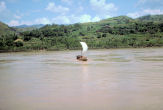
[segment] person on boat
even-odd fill
[[[76,59],[77,57],[77,60],[87,61],[88,60],[87,57],[81,55],[77,55]]]
[[[82,56],[81,55],[77,55],[76,59],[77,57],[77,59],[81,59]]]

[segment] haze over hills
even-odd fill
[[[13,28],[14,28],[19,32],[28,31],[35,30],[33,29],[38,29],[46,25],[42,24],[37,24],[31,25],[27,25],[23,24],[25,25],[13,26]]]
[[[31,27],[36,28],[40,28],[44,26],[44,24],[37,24],[31,25],[27,25],[23,24],[25,25],[14,26],[12,27],[19,28],[27,28]]]
[[[36,29],[38,29],[44,26],[46,25],[40,24],[31,25],[27,25],[13,26],[11,27],[6,24],[2,22],[0,22],[0,35],[5,34],[11,32],[17,32],[30,31]]]

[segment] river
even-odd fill
[[[77,50],[73,51],[52,51],[32,52],[0,53],[0,110],[163,110],[163,48],[143,48],[139,49],[113,49],[93,50],[89,50],[86,55],[88,58],[88,62],[76,61],[76,55],[80,54],[80,51]]]

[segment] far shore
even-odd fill
[[[55,51],[68,51],[79,50],[79,51],[82,49],[53,49],[55,50],[51,49],[46,49],[34,50],[31,49],[27,50],[0,50],[0,53],[4,53],[17,52],[42,52]],[[143,48],[141,49],[148,48],[146,49],[153,48],[162,48],[163,46],[155,46],[151,47],[126,47],[112,48],[91,48],[87,51],[92,50],[101,50],[114,49],[139,49]]]

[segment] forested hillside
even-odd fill
[[[135,19],[130,18],[126,16],[123,16],[115,17],[99,21],[99,22],[82,23],[78,23],[70,25],[57,25],[55,24],[51,25],[47,25],[39,29],[37,29],[30,31],[21,32],[18,34],[13,34],[1,35],[0,38],[0,49],[3,50],[9,50],[13,51],[20,50],[39,50],[43,49],[50,50],[76,49],[80,49],[81,47],[79,43],[79,41],[84,41],[88,43],[89,48],[117,48],[140,47],[144,47],[163,46],[163,15],[147,15],[149,16],[145,16]]]

